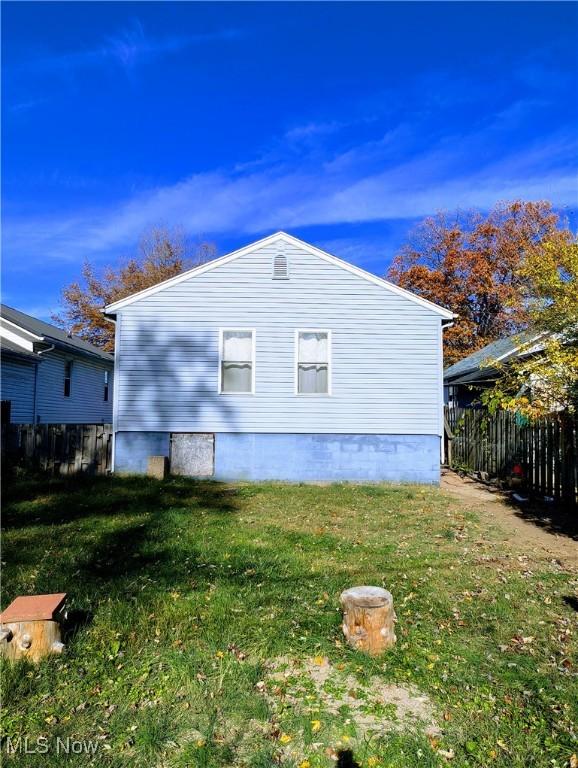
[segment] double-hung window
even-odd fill
[[[253,394],[255,378],[255,331],[248,329],[222,329],[220,335],[219,391],[223,394]]]
[[[296,393],[306,395],[328,395],[331,391],[331,331],[312,329],[296,330]]]
[[[109,373],[108,371],[104,371],[104,385],[103,398],[104,402],[108,402],[109,398]]]

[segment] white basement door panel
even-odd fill
[[[214,473],[214,433],[172,433],[170,447],[170,472],[174,475],[193,477],[211,477]]]

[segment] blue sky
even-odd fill
[[[58,307],[60,288],[78,274],[84,258],[104,266],[134,252],[140,234],[152,224],[178,225],[195,238],[213,240],[221,254],[282,228],[380,275],[417,221],[439,210],[473,207],[486,209],[501,198],[549,199],[575,222],[578,160],[578,67],[576,53],[578,6],[573,3],[73,3],[8,3],[3,3],[2,57],[3,199],[3,301],[45,318]]]

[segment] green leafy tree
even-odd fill
[[[494,387],[483,393],[482,400],[493,412],[499,408],[520,412],[530,418],[536,418],[552,412],[574,412],[578,407],[578,241],[574,238],[567,242],[546,242],[528,252],[520,269],[520,274],[524,288],[524,300],[527,306],[531,325],[539,339],[523,343],[514,361],[504,364],[488,361],[491,365],[498,368],[501,374]]]

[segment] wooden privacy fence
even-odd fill
[[[111,469],[112,449],[112,424],[4,424],[2,428],[2,446],[3,462],[10,466],[18,466],[57,474],[68,475],[79,473],[100,474],[104,475]]]
[[[520,464],[523,469],[525,483],[529,491],[577,505],[578,486],[578,418],[562,414],[527,423],[514,413],[498,412],[492,415],[480,408],[445,408],[446,422],[453,436],[448,447],[448,460],[452,467],[484,472],[495,477],[504,477],[510,474],[515,464]]]

